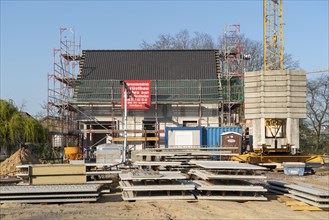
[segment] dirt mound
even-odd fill
[[[17,165],[28,164],[40,164],[40,161],[33,155],[32,154],[30,149],[20,148],[22,149],[17,150],[12,156],[8,158],[0,164],[0,175],[1,177],[6,176],[13,176],[20,171],[16,167]]]

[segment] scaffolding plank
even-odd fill
[[[118,170],[114,170],[116,171],[90,171],[86,172],[86,176],[101,175],[105,175],[118,174],[122,172]]]
[[[119,164],[109,163],[86,163],[85,166],[88,167],[94,167],[105,166],[109,167],[114,166]]]
[[[180,173],[182,172],[162,172],[160,171],[158,177],[154,177],[148,176],[150,177],[137,176],[133,176],[133,174],[131,172],[127,173],[123,173],[119,174],[120,179],[123,180],[174,180],[183,179],[187,179],[187,177],[182,174]]]
[[[207,178],[212,179],[220,179],[225,180],[223,179],[230,180],[239,180],[256,179],[266,179],[266,176],[258,175],[214,175]]]
[[[0,203],[64,203],[81,202],[95,202],[99,199],[96,197],[92,198],[79,198],[61,199],[24,199],[6,200],[1,200]]]
[[[202,151],[198,152],[191,152],[192,155],[197,156],[235,156],[240,154],[231,153],[230,151],[220,151],[216,152],[210,151]]]
[[[51,185],[24,185],[4,186],[0,186],[0,194],[26,194],[47,193],[71,193],[76,192],[80,193],[85,192],[95,192],[99,190],[102,186],[102,184],[71,184],[55,185],[49,184]]]
[[[127,141],[159,141],[159,137],[127,137]],[[124,141],[124,138],[122,137],[117,137],[113,138],[113,141],[116,142],[120,142]]]
[[[301,182],[297,184],[300,186],[302,186],[310,188],[318,189],[322,190],[329,191],[329,185],[327,184],[328,185],[323,185],[308,183],[301,183]]]
[[[197,199],[200,200],[215,200],[232,201],[267,201],[267,198],[263,196],[207,196],[197,195]]]
[[[129,182],[127,181],[120,181],[119,183],[121,187],[124,191],[184,191],[193,190],[195,189],[195,185],[191,184],[177,185],[179,184],[163,185],[145,185],[143,186],[139,185],[137,186],[129,184]]]
[[[299,191],[307,193],[312,195],[321,196],[329,196],[329,191],[325,190],[318,189],[314,188],[311,188],[299,185],[293,184],[287,184],[289,185],[285,185],[285,187]]]
[[[294,199],[304,202],[311,205],[315,206],[319,208],[322,208],[329,209],[329,204],[327,203],[323,203],[323,205],[320,201],[319,203],[317,202],[312,201],[308,199],[303,198],[296,195],[288,194],[284,194],[287,196]]]
[[[161,162],[155,161],[140,161],[132,163],[137,166],[179,166],[183,163],[179,162],[169,162],[165,161]]]
[[[85,183],[90,184],[110,184],[114,181],[110,180],[96,180],[94,181],[88,181]]]
[[[210,183],[206,181],[193,180],[193,181],[197,186],[197,190],[216,191],[236,191],[255,192],[265,192],[268,191],[261,186],[245,185],[215,185]]]
[[[315,184],[311,184],[305,185],[307,184],[302,185],[298,184],[288,184],[284,182],[278,181],[274,181],[270,180],[272,181],[267,181],[269,184],[281,187],[283,187],[296,190],[302,192],[317,196],[329,196],[329,190],[326,190],[317,188],[317,187],[321,187]]]
[[[99,196],[99,193],[73,193],[68,194],[35,194],[37,195],[30,194],[26,194],[14,195],[4,196],[2,195],[0,199],[2,200],[11,199],[19,199],[36,198],[68,198],[72,197],[76,198],[81,197],[95,197]]]
[[[184,195],[176,196],[178,195],[172,196],[132,196],[132,193],[130,194],[126,192],[123,192],[122,198],[124,199],[122,200],[129,201],[146,200],[195,200],[195,199],[194,195],[190,194],[191,195]]]
[[[195,164],[198,166],[208,169],[232,169],[237,170],[235,169],[242,170],[266,170],[267,168],[249,164],[236,162],[234,161],[203,161],[193,160],[195,161],[190,161],[190,164]]]
[[[161,157],[166,156],[175,156],[175,153],[165,152],[142,152],[135,154],[138,156],[157,156]]]
[[[161,157],[166,156],[170,156],[174,157],[181,156],[219,156],[223,155],[223,156],[227,155],[229,156],[234,155],[238,155],[236,154],[231,153],[231,151],[184,151],[166,152],[161,151],[159,152],[140,152],[135,155],[140,156],[157,156]]]
[[[307,193],[302,192],[295,190],[288,190],[289,192],[290,193],[297,196],[302,197],[306,199],[308,199],[315,202],[324,202],[329,203],[329,198],[328,196],[324,197],[322,197],[311,195]]]
[[[222,175],[214,174],[213,173],[203,170],[190,170],[189,173],[197,176],[202,179],[206,180],[211,179],[234,180],[238,180],[257,179],[266,179],[266,176],[264,175],[236,175],[220,174]]]

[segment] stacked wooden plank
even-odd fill
[[[189,174],[193,177],[193,181],[196,186],[197,194],[197,199],[218,200],[230,200],[239,201],[262,200],[266,200],[268,199],[261,194],[267,191],[263,186],[254,184],[249,181],[254,180],[263,180],[267,177],[258,172],[267,168],[230,161],[190,161],[200,167],[200,170],[194,169],[190,170]]]
[[[55,203],[88,202],[96,202],[100,196],[102,184],[66,184],[64,185],[24,185],[4,186],[0,186],[0,203]]]
[[[186,176],[179,172],[160,171],[160,172],[155,171],[137,170],[133,172],[124,173],[118,174],[121,180],[120,185],[123,191],[122,196],[123,200],[131,201],[142,200],[169,200],[173,199],[186,200],[194,200],[195,198],[191,191],[195,190],[195,186],[188,181]]]
[[[277,181],[267,181],[268,185],[267,186],[268,190],[272,192],[277,194],[281,194],[289,197],[306,203],[315,206],[319,208],[329,209],[329,186],[324,186],[313,184],[299,183],[295,183],[291,184],[283,182]]]

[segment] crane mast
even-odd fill
[[[284,70],[283,56],[284,58],[283,35],[283,0],[263,0],[263,9],[264,17],[263,15],[264,22],[263,20],[264,25],[263,32],[264,30],[263,37],[264,45],[263,47],[264,71],[271,70]]]

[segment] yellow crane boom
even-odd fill
[[[264,71],[271,70],[284,70],[284,64],[283,60],[284,58],[283,35],[283,0],[263,0],[263,11],[264,15],[263,16],[264,21],[263,22],[264,26],[263,31],[264,31],[263,35],[264,39],[263,38],[264,43],[263,47]]]

